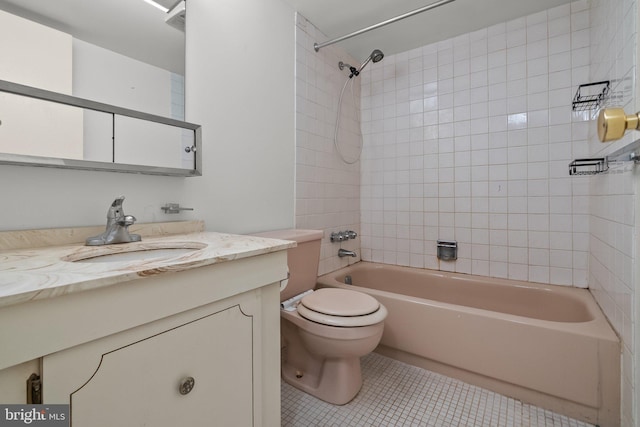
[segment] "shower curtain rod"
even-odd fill
[[[314,42],[314,48],[317,53],[320,49],[324,47],[350,38],[361,34],[384,26],[395,22],[412,16],[446,4],[456,0],[441,0],[439,1],[403,14],[376,24],[351,33],[319,44]]]

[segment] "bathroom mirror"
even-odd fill
[[[0,163],[19,164],[188,176],[199,175],[201,151],[193,150],[198,147],[199,127],[184,122],[184,3],[173,0],[158,0],[154,7],[145,0],[57,0],[53,2],[36,0],[0,0],[0,47],[4,58],[0,66],[0,102],[5,107],[0,110]],[[36,143],[37,128],[44,137]],[[24,132],[32,134],[29,142],[24,137]],[[3,36],[3,30],[12,36]]]
[[[201,129],[199,125],[150,114],[0,80],[0,117],[4,117],[5,122],[0,122],[0,164],[39,166],[177,176],[201,176],[201,157],[200,153]]]

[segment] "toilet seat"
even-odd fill
[[[388,311],[376,299],[365,293],[337,288],[322,288],[303,298],[297,308],[298,314],[304,318],[319,323],[331,326],[348,327],[369,326],[383,321],[386,317]]]

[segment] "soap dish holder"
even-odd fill
[[[458,247],[456,241],[451,241],[437,240],[437,258],[443,261],[453,261],[457,259],[457,251]]]

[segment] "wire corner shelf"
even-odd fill
[[[610,89],[610,80],[579,85],[572,102],[572,107],[573,111],[586,111],[595,110],[608,98]]]
[[[638,139],[604,157],[575,159],[569,165],[569,175],[593,175],[603,173],[609,171],[610,165],[623,164],[629,162],[636,164],[640,163],[640,139]]]
[[[569,175],[593,175],[605,172],[609,169],[607,158],[603,157],[601,158],[592,158],[576,159],[572,161],[569,165]]]

